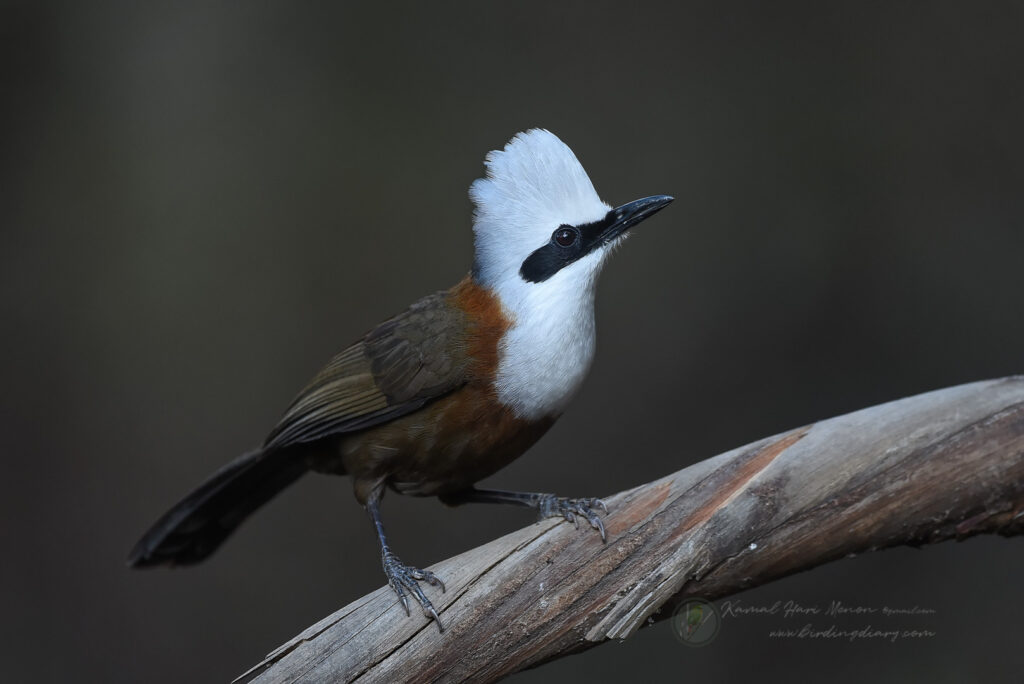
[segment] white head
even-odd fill
[[[503,341],[497,383],[499,398],[520,416],[534,418],[559,413],[584,377],[594,353],[593,300],[597,277],[607,256],[624,239],[629,228],[665,207],[673,198],[666,196],[653,196],[614,208],[602,201],[572,150],[548,130],[535,129],[516,135],[501,151],[491,151],[486,157],[487,177],[474,181],[469,194],[476,207],[474,218],[475,252],[473,275],[478,284],[495,291],[513,322]]]

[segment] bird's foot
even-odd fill
[[[434,607],[419,586],[419,582],[426,582],[433,586],[440,586],[441,590],[445,593],[445,584],[431,572],[406,565],[399,560],[389,549],[385,549],[382,554],[382,564],[389,584],[398,597],[407,615],[411,615],[408,600],[408,594],[412,594],[419,603],[426,617],[435,621],[440,631],[444,632],[444,628]]]
[[[555,517],[561,517],[579,527],[579,518],[581,517],[588,521],[591,526],[599,532],[602,540],[606,542],[606,532],[603,522],[597,514],[596,509],[601,509],[606,515],[608,511],[606,504],[599,498],[575,498],[558,497],[552,494],[544,494],[539,499],[537,505],[540,520]]]

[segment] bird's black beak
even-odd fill
[[[630,202],[611,210],[606,219],[606,227],[601,236],[604,241],[608,242],[621,235],[634,226],[658,212],[672,202],[674,198],[667,195],[655,195]]]

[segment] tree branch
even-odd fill
[[[487,681],[633,633],[651,616],[667,617],[671,606],[691,595],[714,599],[849,555],[902,544],[919,545],[985,533],[1020,534],[1024,528],[1024,376],[954,387],[881,405],[800,428],[703,461],[667,477],[606,498],[608,543],[554,520],[543,521],[438,564],[431,569],[446,581],[448,592],[430,594],[447,628],[443,634],[417,612],[407,619],[390,588],[384,587],[348,605],[276,650],[249,672],[259,682],[323,681],[370,682],[461,680]]]

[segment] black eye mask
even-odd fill
[[[548,243],[534,251],[524,261],[520,269],[520,276],[528,282],[543,282],[565,267],[583,257],[608,241],[603,236],[610,223],[611,211],[603,220],[574,227],[567,225],[560,226],[553,233]]]
[[[672,196],[656,195],[631,202],[611,210],[601,220],[577,226],[563,225],[555,229],[548,243],[531,253],[524,261],[519,272],[524,281],[536,283],[545,281],[563,268],[585,256],[597,248],[608,244],[634,226],[659,211],[673,201]]]

